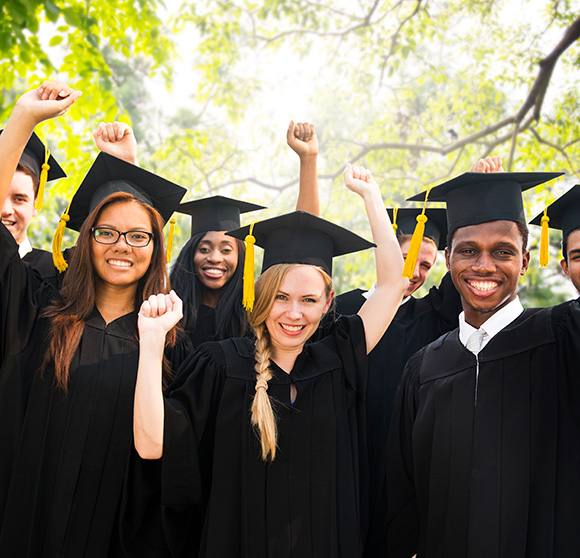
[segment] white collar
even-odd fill
[[[515,299],[496,312],[481,325],[479,329],[485,332],[486,336],[481,348],[483,348],[493,337],[517,318],[522,313],[524,309],[517,295]],[[459,337],[462,344],[466,346],[469,338],[477,329],[466,322],[463,310],[459,316]]]
[[[18,248],[19,254],[21,259],[25,257],[28,253],[32,252],[33,248],[28,237],[25,237],[24,241],[20,244]]]

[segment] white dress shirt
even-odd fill
[[[28,253],[32,252],[33,249],[28,237],[25,237],[25,240],[20,244],[18,249],[19,253],[21,259],[25,257]]]
[[[483,330],[485,334],[479,350],[482,350],[493,337],[512,322],[522,313],[524,309],[517,295],[516,298],[495,313],[480,326],[479,330]],[[459,316],[459,338],[462,344],[467,347],[468,339],[478,330],[466,322],[463,310]]]

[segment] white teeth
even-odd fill
[[[299,325],[295,326],[284,324],[280,324],[282,328],[290,332],[296,332],[302,330],[304,326]]]
[[[221,269],[215,268],[204,268],[203,271],[208,275],[215,277],[220,277],[224,275],[225,271]]]
[[[495,282],[491,281],[469,281],[468,283],[473,287],[478,290],[483,291],[489,291],[494,289],[499,285]]]
[[[134,265],[130,262],[125,260],[123,260],[110,259],[106,261],[111,265],[118,267],[128,268]]]

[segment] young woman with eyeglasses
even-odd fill
[[[128,523],[122,522],[129,467],[139,467],[139,461],[132,458],[132,407],[139,352],[136,308],[153,293],[167,292],[168,287],[162,226],[177,206],[185,190],[131,164],[101,152],[80,187],[62,221],[80,233],[59,292],[42,280],[19,259],[17,243],[4,225],[0,225],[0,359],[0,556],[80,558],[84,557],[143,556],[147,553],[135,545],[143,543]],[[62,114],[81,94],[59,83],[47,83],[21,96],[0,138],[0,203],[6,195],[8,185],[23,148],[37,123]],[[164,346],[172,347],[177,336],[173,328]],[[170,363],[166,357],[163,370],[168,371]],[[129,515],[141,524],[137,512]],[[162,188],[162,201],[155,193]]]

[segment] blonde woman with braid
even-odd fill
[[[161,498],[165,533],[171,555],[230,558],[361,557],[366,525],[368,491],[364,415],[367,354],[382,337],[400,303],[405,286],[402,276],[403,259],[376,184],[366,169],[348,167],[345,174],[346,186],[363,198],[376,247],[377,288],[357,315],[339,318],[321,340],[308,343],[333,301],[332,257],[371,247],[369,242],[338,226],[309,214],[296,212],[257,223],[251,231],[258,245],[264,248],[263,272],[256,284],[255,303],[248,319],[256,339],[236,338],[204,344],[182,367],[173,390],[163,398],[161,377],[164,336],[181,317],[181,302],[175,294],[152,297],[141,308],[139,323],[141,351],[134,410],[135,449],[143,459],[161,460]],[[229,233],[236,238],[245,238],[248,227]]]

